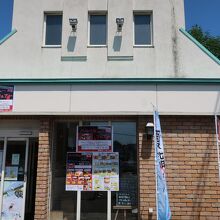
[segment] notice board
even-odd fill
[[[113,150],[112,137],[112,126],[78,126],[77,129],[77,135],[76,152],[112,152]]]
[[[107,152],[87,153],[75,153],[71,152],[67,153],[66,172],[66,191],[119,191],[119,154],[116,152],[110,152],[112,153]]]
[[[13,107],[14,88],[14,86],[0,85],[0,112],[7,112],[12,111]]]

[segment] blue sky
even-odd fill
[[[208,31],[211,35],[216,36],[220,36],[220,0],[185,0],[185,11],[186,23],[186,27],[187,31],[191,26],[197,24],[202,27],[204,31]]]
[[[212,35],[216,36],[220,36],[220,0],[185,0],[185,6],[186,24],[186,28],[187,30],[192,26],[196,24],[200,25],[203,29],[204,31],[208,31]],[[1,39],[11,31],[12,9],[13,11],[13,0],[0,0],[0,39]]]

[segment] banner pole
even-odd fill
[[[81,214],[81,191],[78,190],[77,193],[77,209],[76,216],[76,220],[80,220]]]
[[[153,105],[153,109],[154,113],[153,111],[154,120],[154,141],[155,157],[155,178],[156,188],[155,186],[156,190],[156,216],[157,220],[158,220],[158,198],[157,200],[158,195],[157,184],[157,160],[156,156],[157,158],[156,147],[156,131],[155,127],[156,128],[155,124],[156,126],[155,114],[155,110]]]
[[[215,120],[216,134],[217,149],[218,164],[219,176],[219,183],[220,181],[220,156],[219,143],[218,128],[218,118],[216,114],[215,116]]]
[[[107,191],[107,220],[111,220],[111,191]]]

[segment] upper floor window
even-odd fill
[[[89,18],[90,25],[90,29],[89,44],[92,45],[106,45],[107,35],[107,22],[106,15],[100,14],[102,15],[91,14]]]
[[[45,21],[44,19],[45,25],[44,23],[45,29],[45,37],[44,44],[47,46],[59,46],[61,45],[62,31],[62,15],[58,14],[45,14]]]
[[[151,19],[151,15],[149,14],[134,14],[134,44],[137,45],[151,45],[152,43],[152,34]]]

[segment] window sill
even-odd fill
[[[133,45],[133,48],[154,48],[154,45]]]
[[[61,48],[61,45],[44,45],[42,46],[40,47],[42,48]]]
[[[88,45],[87,48],[107,48],[107,45]]]

